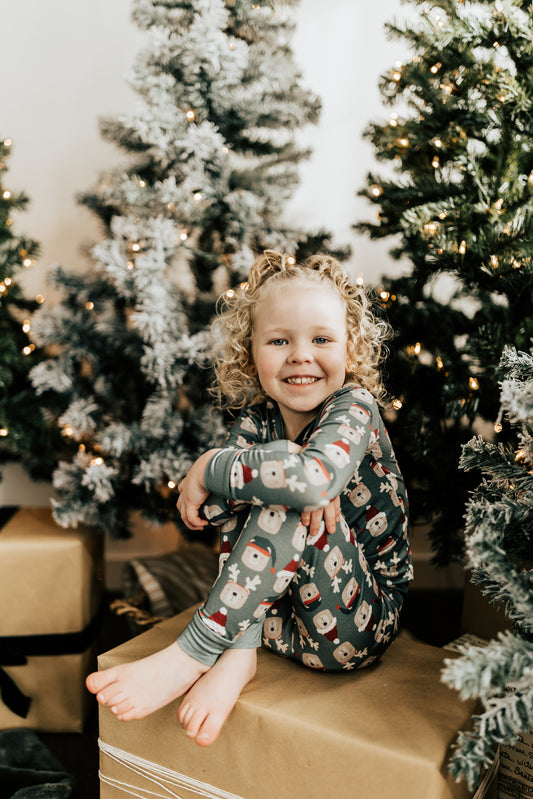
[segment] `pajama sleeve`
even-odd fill
[[[242,501],[259,505],[281,505],[300,511],[313,509],[325,506],[342,491],[360,465],[379,428],[379,412],[374,398],[363,389],[350,386],[341,389],[330,397],[322,406],[317,417],[315,430],[299,453],[290,452],[292,442],[285,440],[256,444],[247,449],[222,449],[209,461],[204,478],[206,488],[235,502]]]

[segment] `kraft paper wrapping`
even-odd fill
[[[140,721],[121,723],[106,708],[100,708],[100,739],[107,744],[245,799],[321,799],[328,795],[337,799],[449,799],[469,796],[464,783],[456,783],[448,774],[449,749],[459,728],[466,726],[475,704],[463,701],[439,681],[444,659],[451,653],[399,637],[379,664],[367,669],[340,674],[314,672],[265,650],[260,650],[257,676],[245,689],[216,742],[205,750],[187,738],[175,719],[179,701]],[[142,657],[171,643],[193,614],[190,610],[99,657],[100,669]],[[101,799],[124,799],[126,792],[107,783],[107,778],[128,782],[136,787],[161,794],[160,789],[101,752]],[[180,786],[179,799],[195,799],[201,794]]]
[[[101,604],[103,581],[102,538],[96,532],[85,527],[76,530],[60,528],[54,521],[48,508],[22,508],[0,530],[0,643],[2,637],[81,633],[94,618]],[[91,703],[84,685],[84,679],[96,663],[96,645],[90,642],[84,651],[54,655],[30,656],[24,665],[0,665],[25,695],[32,699],[28,715],[24,718],[14,713],[0,700],[0,728],[27,726],[41,731],[56,732],[81,732]]]

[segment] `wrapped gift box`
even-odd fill
[[[96,639],[102,595],[103,578],[102,537],[89,528],[63,529],[55,523],[48,508],[22,508],[0,530],[0,686],[2,697],[0,704],[0,728],[27,726],[41,731],[56,732],[78,732],[82,730],[90,705],[90,698],[83,681],[96,662]],[[26,714],[24,697],[31,699]]]
[[[448,799],[469,796],[464,783],[456,783],[447,772],[450,746],[459,728],[468,726],[474,703],[462,701],[439,680],[444,657],[451,657],[449,652],[399,637],[380,662],[364,670],[335,674],[317,673],[263,649],[259,653],[257,676],[244,690],[215,744],[203,749],[187,737],[175,719],[179,700],[140,721],[119,722],[107,708],[100,708],[101,799],[122,799],[126,796],[177,795],[182,799],[195,799],[200,796],[251,799],[322,799],[326,797],[367,799]],[[99,657],[100,669],[141,658],[171,643],[192,616],[192,611],[187,611]]]

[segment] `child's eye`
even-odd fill
[[[278,338],[271,341],[270,343],[276,346],[280,346],[287,343],[287,340],[282,338]]]
[[[323,336],[318,336],[313,340],[318,344],[323,344],[328,343],[329,339],[327,337]]]

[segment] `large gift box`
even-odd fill
[[[103,579],[102,536],[89,528],[63,529],[55,523],[48,508],[24,508],[17,511],[0,531],[0,728],[19,727],[23,726],[50,732],[81,732],[90,707],[90,699],[83,680],[96,663],[96,638],[101,606]]]
[[[315,672],[264,649],[259,652],[257,677],[246,686],[215,744],[203,749],[187,737],[175,719],[179,701],[140,721],[120,722],[107,708],[100,708],[101,799],[123,799],[127,796],[178,796],[182,799],[217,797],[249,799],[356,799],[449,799],[470,796],[464,784],[455,782],[446,771],[451,745],[459,729],[468,726],[474,703],[464,702],[439,680],[444,658],[451,653],[399,637],[380,662],[365,669],[338,674]],[[99,657],[100,669],[141,658],[171,643],[192,616],[192,611],[187,611]]]

